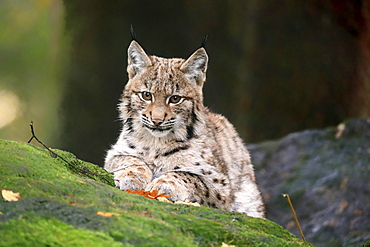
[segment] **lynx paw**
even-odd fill
[[[117,179],[115,176],[115,179],[114,179],[116,187],[120,189],[121,190],[126,190],[130,189],[131,190],[143,190],[144,187],[145,189],[146,183],[145,181],[142,181],[136,178],[124,177],[120,179]]]
[[[146,186],[145,190],[149,191],[158,190],[158,194],[164,193],[165,195],[169,195],[172,197],[168,198],[172,201],[185,201],[185,199],[187,199],[191,201],[194,200],[193,196],[191,192],[185,185],[186,185],[184,181],[182,180],[174,177],[172,173],[170,173],[155,179]]]
[[[151,179],[152,174],[148,167],[147,168],[143,166],[132,166],[134,167],[129,167],[123,170],[115,172],[114,175],[115,186],[122,190],[143,190]]]

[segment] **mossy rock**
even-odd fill
[[[351,119],[344,122],[337,127],[330,127],[318,130],[308,130],[291,134],[278,140],[265,142],[253,145],[248,145],[256,172],[256,177],[266,204],[267,212],[267,218],[285,227],[297,236],[300,236],[292,216],[286,213],[289,209],[285,199],[281,196],[284,192],[289,194],[291,198],[304,233],[307,240],[318,246],[343,246],[354,247],[361,246],[370,240],[370,205],[369,201],[370,187],[370,119]]]
[[[196,207],[185,205],[177,205],[153,200],[121,191],[113,186],[112,176],[97,166],[80,160],[70,153],[58,150],[53,150],[66,161],[52,154],[48,150],[31,144],[0,140],[0,188],[20,193],[21,200],[10,202],[0,199],[0,246],[220,246],[224,243],[237,246],[313,246],[299,239],[292,234],[275,223],[268,220],[252,218],[242,214],[229,212],[206,207]],[[99,215],[99,211],[113,214]],[[85,175],[88,170],[96,175]]]

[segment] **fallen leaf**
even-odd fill
[[[238,247],[234,245],[225,244],[227,243],[222,242],[222,246],[220,247]]]
[[[100,211],[95,214],[106,217],[111,217],[115,215],[121,215],[117,213],[106,212],[102,212]]]
[[[335,137],[336,139],[337,137],[337,139],[341,137],[345,129],[345,124],[342,123],[337,126],[337,131]]]
[[[88,204],[84,204],[78,203],[74,201],[70,201],[69,203],[70,205],[83,206],[90,205]]]
[[[10,190],[4,190],[3,188],[2,192],[2,196],[4,199],[4,201],[18,201],[20,198],[20,193],[16,193]]]
[[[349,205],[350,204],[346,201],[341,201],[339,205],[339,207],[337,211],[337,213],[341,214]]]
[[[136,194],[143,196],[150,199],[157,199],[161,197],[165,197],[166,198],[170,197],[169,195],[167,196],[163,193],[158,195],[158,190],[148,191],[140,190],[136,190],[132,191],[128,189],[129,190],[126,190],[127,193]]]
[[[160,201],[169,203],[173,203],[173,202],[167,199],[168,198],[172,196],[168,195],[167,197],[164,193],[162,193],[158,195],[158,190],[148,191],[140,190],[136,190],[132,191],[128,189],[129,190],[125,190],[125,192],[133,194],[137,194],[145,197],[150,199],[154,199]],[[196,206],[200,207],[200,204],[197,202],[191,202],[187,199],[184,200],[186,201],[178,201],[174,202],[174,204],[183,204],[187,205]]]
[[[296,223],[292,220],[288,222],[285,227],[286,229],[291,230],[294,226],[295,228]]]
[[[353,214],[356,215],[362,215],[363,214],[363,210],[354,210]],[[1,212],[0,211],[0,213],[1,213]]]

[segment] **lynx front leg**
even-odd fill
[[[145,189],[148,191],[157,190],[161,193],[164,193],[171,196],[169,199],[173,201],[183,201],[187,199],[191,201],[196,201],[194,193],[195,191],[194,184],[191,184],[188,178],[185,173],[171,172],[163,175],[155,179],[148,184]]]
[[[183,201],[187,199],[192,202],[197,202],[206,206],[215,207],[223,209],[230,209],[230,199],[221,190],[217,190],[212,184],[203,177],[196,174],[191,173],[187,172],[172,172],[165,174],[160,177],[155,179],[147,185],[146,190],[148,191],[157,190],[161,193],[172,196],[169,199],[173,201]]]
[[[137,158],[129,156],[115,156],[110,159],[107,159],[104,168],[108,171],[114,173],[114,179],[116,186],[122,190],[128,190],[126,189],[135,190],[143,190],[152,179],[152,172],[143,161]]]

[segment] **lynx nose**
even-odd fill
[[[164,119],[158,118],[152,118],[151,121],[152,121],[154,125],[158,126],[163,123]]]
[[[156,111],[152,111],[151,113],[150,111],[150,115],[152,123],[156,126],[158,126],[162,124],[164,122],[167,115],[166,113]]]

